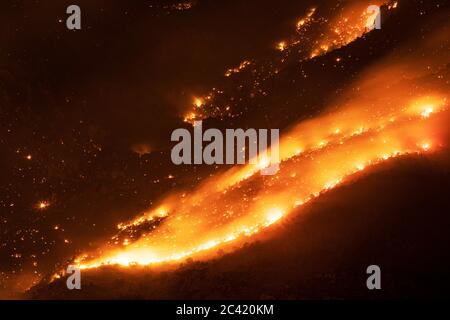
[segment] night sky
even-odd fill
[[[311,119],[319,114],[338,96],[345,92],[366,69],[397,52],[415,52],[416,45],[424,43],[437,30],[445,30],[445,44],[428,54],[443,66],[442,78],[426,81],[448,91],[450,54],[441,48],[448,48],[449,7],[447,1],[399,1],[397,9],[383,8],[383,27],[345,42],[340,39],[313,57],[311,53],[327,35],[328,26],[338,14],[358,1],[229,0],[147,1],[76,0],[82,11],[82,30],[71,31],[66,28],[66,9],[74,1],[26,0],[21,1],[5,0],[0,5],[0,169],[0,298],[18,297],[83,252],[93,250],[116,234],[118,224],[135,217],[175,190],[191,190],[206,178],[224,170],[221,166],[174,166],[170,159],[170,133],[177,128],[191,128],[189,116],[191,111],[209,127],[263,127],[288,128],[299,121]],[[313,8],[317,8],[316,19],[306,31],[296,31],[296,22]],[[241,72],[226,76],[227,69],[238,67],[243,61],[251,61]],[[285,50],[280,43],[286,39],[294,39],[291,47]],[[416,81],[404,78],[413,87]]]

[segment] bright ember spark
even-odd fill
[[[36,206],[39,210],[43,210],[49,207],[50,205],[50,203],[46,201],[40,201]]]
[[[287,45],[286,42],[282,41],[283,42],[279,42],[277,45],[277,49],[280,51],[282,51],[286,50]]]
[[[423,143],[425,144],[421,144],[423,145],[421,146],[423,150],[428,151],[431,147],[429,143]]]

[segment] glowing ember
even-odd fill
[[[197,115],[194,113],[193,112],[189,113],[184,119],[184,122],[188,122],[190,123],[194,122],[195,119],[196,121]]]
[[[431,147],[429,143],[423,143],[425,144],[421,144],[423,145],[421,146],[423,150],[428,151]]]
[[[250,65],[251,65],[251,62],[247,60],[241,62],[239,66],[235,68],[230,69],[229,68],[225,74],[226,77],[230,77],[232,75],[240,72],[245,69]]]
[[[50,203],[46,201],[40,201],[36,206],[38,209],[43,210],[49,207],[50,205]]]
[[[277,49],[280,51],[282,51],[286,50],[287,45],[286,42],[282,41],[283,42],[279,42],[277,45]]]
[[[198,108],[202,107],[204,104],[204,100],[200,98],[195,98],[194,101],[194,105]]]
[[[428,118],[433,111],[433,107],[431,106],[427,106],[421,114],[423,117]]]

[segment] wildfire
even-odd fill
[[[273,48],[283,53],[283,58],[277,63],[266,64],[256,61],[243,60],[239,66],[229,69],[225,72],[224,77],[230,77],[243,71],[252,65],[253,83],[253,92],[258,92],[265,94],[261,88],[264,81],[278,75],[289,55],[294,55],[297,60],[304,61],[321,56],[347,45],[371,31],[366,25],[373,25],[377,16],[376,14],[368,13],[367,9],[369,5],[387,5],[390,11],[398,7],[395,1],[362,1],[334,8],[331,12],[323,12],[324,17],[319,16],[319,8],[311,8],[300,18],[295,23],[295,33],[287,39],[277,42]],[[222,90],[213,89],[219,94],[215,95],[211,94],[206,97],[211,101],[210,108],[203,108],[200,114],[198,109],[206,104],[195,103],[190,113],[183,119],[191,124],[195,119],[202,119],[210,116],[222,118],[232,116],[229,104],[223,103],[221,99],[215,100],[215,98],[224,94]],[[343,59],[338,57],[335,62],[339,62]],[[232,101],[235,97],[229,97]]]
[[[195,189],[188,192],[174,192],[165,198],[153,209],[128,222],[118,226],[120,232],[144,226],[153,221],[164,219],[160,225],[139,239],[104,246],[100,252],[78,257],[75,262],[82,269],[96,268],[105,265],[145,265],[177,262],[188,257],[206,258],[217,248],[226,248],[227,244],[243,242],[267,228],[282,221],[297,208],[305,205],[313,199],[349,181],[355,174],[365,172],[376,165],[403,155],[431,152],[444,144],[444,138],[448,133],[448,121],[450,117],[447,89],[430,89],[431,84],[421,86],[415,82],[413,86],[404,75],[410,75],[412,67],[422,63],[401,64],[382,64],[382,68],[368,71],[342,98],[342,103],[336,102],[332,109],[315,118],[300,122],[283,134],[279,145],[280,157],[280,169],[276,176],[260,177],[257,173],[268,164],[265,158],[259,160],[258,164],[234,167],[225,172],[206,179]],[[347,43],[365,32],[366,15],[359,14],[338,17],[337,22],[313,53],[318,55]],[[415,80],[424,78],[423,71],[417,71]],[[186,119],[195,120],[196,114],[189,114]],[[314,12],[308,17],[313,19]]]
[[[304,205],[325,191],[331,190],[358,172],[364,171],[379,163],[405,154],[427,152],[431,150],[432,141],[436,141],[448,118],[446,99],[439,96],[426,98],[435,101],[435,114],[440,116],[424,118],[421,114],[423,109],[415,105],[423,98],[415,99],[410,108],[399,109],[392,123],[392,112],[389,108],[375,110],[371,112],[352,106],[300,124],[282,138],[280,144],[281,170],[276,176],[266,178],[263,189],[255,193],[256,174],[261,166],[265,166],[264,159],[257,165],[250,165],[240,168],[233,168],[221,175],[209,179],[188,195],[174,194],[162,201],[162,205],[127,224],[119,225],[120,231],[139,226],[158,217],[163,217],[167,220],[156,229],[137,241],[124,240],[122,248],[104,248],[104,253],[97,257],[90,258],[83,255],[75,262],[83,269],[95,268],[105,265],[144,265],[174,262],[193,256],[207,256],[211,249],[224,246],[228,243],[252,236],[264,229],[283,220],[284,217],[300,206]],[[234,212],[230,215],[222,215],[224,211]],[[340,130],[325,130],[331,126]],[[317,144],[322,138],[327,144]]]

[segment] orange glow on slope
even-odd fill
[[[325,21],[329,27],[316,41],[317,45],[311,50],[310,58],[314,58],[321,55],[349,44],[369,31],[368,26],[373,25],[377,15],[368,13],[366,8],[370,5],[376,5],[380,6],[386,4],[386,1],[377,1],[373,2],[362,1],[346,8],[329,21]]]
[[[175,194],[162,201],[162,205],[127,224],[119,225],[122,230],[163,216],[168,218],[163,224],[143,238],[120,248],[104,248],[102,254],[96,258],[80,257],[76,262],[83,269],[94,268],[104,265],[145,265],[175,261],[208,252],[227,243],[251,236],[279,221],[297,207],[306,203],[323,192],[332,189],[353,174],[394,157],[412,153],[420,153],[432,150],[442,143],[442,135],[449,117],[446,97],[436,95],[428,98],[416,98],[405,107],[395,112],[389,109],[363,110],[358,106],[349,107],[307,122],[301,123],[282,139],[280,149],[282,162],[280,172],[275,176],[261,178],[258,173],[259,165],[250,165],[230,171],[206,181],[193,192],[185,197]],[[434,106],[435,113],[424,119],[416,101],[423,101]],[[317,144],[325,138],[329,142],[325,145]],[[296,154],[299,147],[303,150],[301,154]],[[340,130],[330,130],[338,125]],[[393,114],[397,120],[392,122]]]
[[[367,27],[374,24],[377,14],[375,13],[368,13],[367,9],[369,5],[376,5],[380,6],[389,3],[386,1],[362,1],[349,5],[336,13],[331,19],[315,17],[317,9],[312,7],[306,15],[298,20],[296,24],[296,30],[298,35],[289,41],[282,41],[277,46],[277,50],[284,51],[288,48],[298,45],[304,46],[306,39],[310,37],[305,34],[309,31],[307,27],[313,24],[322,24],[324,28],[323,32],[313,40],[314,45],[308,58],[311,59],[344,46],[352,42],[371,30]],[[396,9],[396,5],[389,4],[388,9]]]

